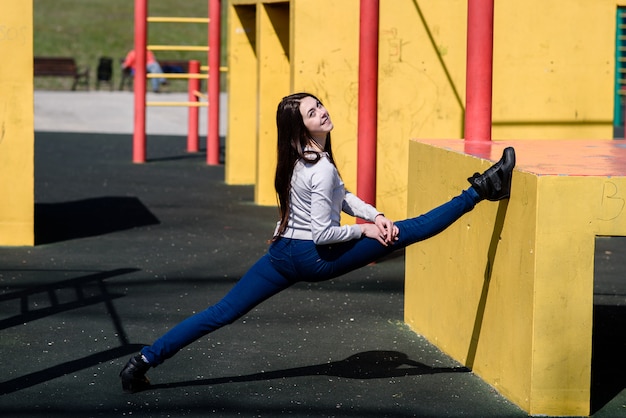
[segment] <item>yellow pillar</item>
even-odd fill
[[[33,86],[33,13],[32,0],[0,0],[0,57],[10,57],[10,64],[0,65],[0,245],[18,246],[19,245],[34,245],[34,109]]]
[[[257,165],[255,196],[255,203],[262,205],[277,205],[277,200],[274,185],[274,177],[276,165],[277,145],[276,112],[278,103],[289,91],[289,73],[290,69],[289,44],[289,27],[290,9],[289,2],[261,3],[257,7],[257,42],[258,78],[259,82],[257,99],[258,107]]]
[[[254,184],[256,179],[257,105],[256,95],[258,82],[256,48],[256,4],[234,4],[230,2],[228,10],[229,15],[228,24],[228,108],[227,139],[226,143],[225,182],[232,185]]]

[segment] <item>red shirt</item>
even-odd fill
[[[134,70],[135,60],[135,55],[136,55],[134,50],[132,50],[128,52],[122,65],[125,68],[133,68]],[[156,62],[154,55],[151,51],[147,50],[146,61],[146,65]]]

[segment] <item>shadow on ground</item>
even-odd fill
[[[74,239],[96,236],[137,227],[159,224],[158,220],[144,204],[137,197],[125,197],[113,196],[107,197],[90,198],[81,200],[57,203],[36,203],[35,208],[35,236],[37,245],[47,244]]]
[[[626,306],[611,306],[595,305],[594,310],[592,371],[591,390],[591,397],[592,413],[596,412],[618,395],[626,386],[626,359],[624,355],[626,351]]]
[[[308,376],[330,376],[354,379],[376,379],[444,373],[470,373],[469,369],[465,367],[432,367],[410,359],[406,354],[394,351],[368,351],[351,356],[343,360],[321,364],[252,374],[242,376],[217,378],[153,385],[150,389],[213,385],[228,383],[281,379]]]

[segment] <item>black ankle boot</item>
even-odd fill
[[[498,162],[488,169],[482,174],[476,173],[468,179],[470,183],[482,198],[492,201],[496,201],[510,197],[511,182],[513,169],[515,165],[515,152],[513,147],[508,147],[504,150],[502,158]]]
[[[146,389],[151,385],[145,374],[151,366],[143,360],[141,354],[139,354],[130,358],[130,359],[119,374],[122,382],[123,391],[129,393],[135,393]]]

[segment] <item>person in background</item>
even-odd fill
[[[153,53],[149,49],[146,52],[146,72],[154,74],[163,74],[163,71],[159,63],[156,59]],[[122,71],[128,71],[134,74],[135,66],[136,54],[134,49],[128,52],[122,64]],[[152,90],[157,94],[160,90],[160,86],[166,84],[166,78],[151,78]]]
[[[278,106],[277,115],[278,146],[275,188],[278,196],[280,217],[268,250],[218,303],[184,320],[130,359],[119,374],[124,392],[132,393],[147,389],[151,385],[145,374],[150,368],[157,366],[197,339],[237,320],[263,301],[299,282],[320,282],[337,277],[369,264],[397,250],[440,233],[483,200],[497,201],[509,197],[516,154],[511,146],[506,148],[501,159],[482,174],[476,173],[467,179],[471,186],[452,199],[418,217],[393,222],[377,209],[346,190],[333,159],[330,133],[334,126],[326,109],[318,98],[308,93],[296,93],[283,98]],[[341,211],[369,222],[341,226]]]

